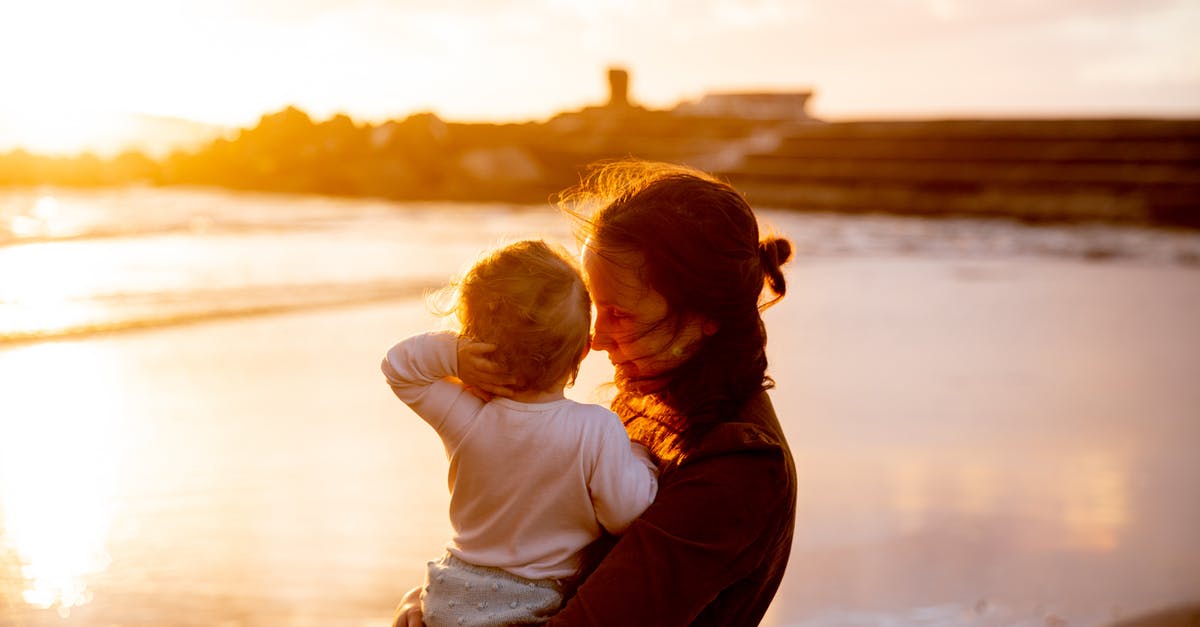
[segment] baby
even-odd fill
[[[394,393],[438,432],[449,459],[450,517],[454,533],[442,558],[429,563],[421,599],[423,620],[429,627],[543,622],[559,609],[564,599],[561,581],[577,572],[582,550],[605,530],[618,535],[651,504],[657,491],[656,465],[644,447],[631,443],[619,418],[603,406],[579,403],[565,398],[563,389],[573,383],[590,343],[591,302],[579,272],[567,254],[540,241],[521,241],[491,252],[476,263],[459,283],[453,309],[461,326],[461,333],[433,332],[410,337],[390,349],[381,367]],[[511,394],[484,402],[458,378],[460,369],[484,363],[482,355],[511,375]]]

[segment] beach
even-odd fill
[[[1046,625],[1103,625],[1154,608],[1197,599],[1200,545],[1192,531],[1200,518],[1196,490],[1200,467],[1188,451],[1198,439],[1200,396],[1190,382],[1200,370],[1200,332],[1192,321],[1200,292],[1193,271],[1170,272],[1102,264],[1033,262],[958,263],[882,260],[801,266],[789,278],[799,288],[788,308],[768,318],[780,346],[794,347],[794,354],[771,353],[777,380],[776,404],[794,411],[784,419],[802,477],[793,562],[773,610],[784,625]]]
[[[967,611],[972,624],[1037,624],[1054,614],[1074,625],[1092,625],[1195,598],[1200,582],[1196,456],[1200,330],[1192,323],[1200,298],[1196,271],[1130,268],[1072,262],[959,263],[883,260],[806,262],[790,272],[792,295],[767,315],[776,403],[794,450],[801,482],[793,560],[766,625],[889,624],[958,624]],[[392,397],[378,373],[379,358],[393,340],[437,323],[420,300],[227,321],[14,348],[0,353],[4,379],[45,382],[47,389],[9,390],[39,395],[29,420],[57,435],[58,445],[31,455],[23,472],[35,473],[59,451],[94,457],[93,473],[53,481],[63,534],[108,538],[93,546],[104,568],[84,575],[92,602],[72,609],[71,624],[386,625],[390,606],[447,540],[445,459],[434,433]],[[603,357],[593,354],[573,395],[584,401],[606,375]],[[9,608],[10,625],[60,624],[53,610]],[[78,504],[111,513],[107,520],[71,520]]]
[[[861,253],[800,255],[788,268],[788,297],[766,312],[772,396],[794,453],[800,482],[796,532],[788,572],[764,626],[953,625],[1104,626],[1157,609],[1200,601],[1200,458],[1193,453],[1200,438],[1200,324],[1200,270],[1190,264],[1121,256],[913,253],[868,247]],[[0,345],[0,487],[0,625],[386,626],[397,597],[420,581],[426,561],[437,557],[449,535],[445,455],[433,431],[392,396],[377,368],[386,348],[403,336],[441,324],[420,295],[401,293],[366,302],[322,303],[282,312],[188,318],[151,326]],[[612,372],[602,354],[591,354],[570,396],[590,401]]]

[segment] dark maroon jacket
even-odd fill
[[[766,392],[752,398],[732,421],[718,425],[673,468],[663,473],[655,502],[625,532],[565,606],[549,623],[553,626],[729,626],[758,625],[781,583],[790,552],[796,505],[796,473],[790,450]]]

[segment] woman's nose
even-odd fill
[[[607,325],[601,321],[597,320],[591,341],[591,349],[595,351],[607,351],[614,347],[611,335],[607,329]]]

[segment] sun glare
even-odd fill
[[[0,351],[0,380],[23,382],[6,388],[6,411],[0,419],[0,546],[15,553],[20,563],[19,578],[25,582],[21,595],[26,604],[43,609],[55,608],[64,618],[74,608],[92,601],[87,578],[106,569],[109,561],[105,546],[113,518],[112,503],[117,456],[113,435],[121,410],[120,386],[114,384],[120,370],[105,362],[108,355],[94,345],[72,344],[42,344]],[[78,376],[62,377],[64,367]]]
[[[102,319],[107,307],[95,299],[121,271],[97,256],[94,249],[105,244],[93,241],[36,241],[43,238],[65,237],[80,231],[86,219],[79,216],[89,209],[49,194],[44,194],[6,208],[0,206],[0,238],[6,230],[19,240],[33,240],[26,243],[0,246],[0,339],[60,332]]]
[[[123,149],[130,125],[129,118],[115,112],[74,108],[69,109],[50,106],[35,110],[9,111],[4,114],[8,126],[6,142],[36,154],[51,155],[67,155],[90,152],[106,155],[118,153]]]
[[[94,290],[94,282],[100,279],[79,263],[89,258],[82,249],[73,247],[71,243],[51,243],[0,248],[0,256],[11,255],[13,260],[0,258],[0,265],[12,268],[24,267],[30,270],[0,277],[0,338],[58,332],[74,328],[100,317],[99,305],[86,297]]]
[[[66,0],[24,3],[0,10],[0,55],[21,61],[7,65],[0,83],[0,151],[18,148],[43,155],[71,155],[87,151],[110,157],[127,147],[138,128],[138,113],[153,108],[161,94],[179,90],[163,89],[161,78],[172,76],[172,63],[168,48],[172,38],[199,36],[188,31],[185,16],[149,29],[143,19],[158,20],[171,9],[145,0],[118,0],[102,3]]]

